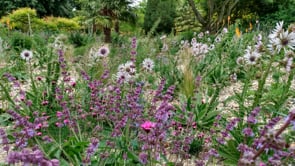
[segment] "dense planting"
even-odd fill
[[[103,43],[101,37],[93,37],[86,34],[34,33],[28,35],[20,32],[15,32],[8,28],[2,28],[0,42],[1,66],[0,70],[1,116],[0,141],[7,154],[6,164],[67,165],[176,165],[180,164],[203,165],[281,165],[294,164],[295,150],[294,139],[295,117],[294,105],[289,103],[294,97],[294,60],[295,36],[294,25],[286,25],[279,21],[269,32],[260,31],[259,27],[253,28],[248,32],[241,33],[239,27],[235,25],[224,28],[216,34],[208,31],[193,33],[191,37],[178,35],[155,37],[130,36],[118,35],[112,44]],[[230,93],[226,90],[239,87]]]

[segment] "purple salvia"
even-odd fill
[[[139,155],[139,159],[142,164],[145,165],[148,163],[148,154],[144,153],[146,152],[141,152]]]
[[[249,127],[245,128],[244,127],[243,131],[242,131],[245,136],[249,137],[253,137],[254,135],[254,134],[251,128]]]
[[[86,158],[84,159],[84,163],[88,164],[90,161],[91,155],[92,157],[97,150],[99,145],[99,142],[97,138],[92,138],[88,147],[86,151]]]

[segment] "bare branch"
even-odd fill
[[[203,17],[202,17],[200,13],[197,9],[193,0],[188,0],[189,4],[191,7],[194,13],[197,18],[198,21],[203,25],[207,24],[206,23],[206,22]]]

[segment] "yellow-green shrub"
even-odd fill
[[[72,19],[57,17],[46,17],[42,19],[38,18],[37,14],[35,9],[27,8],[19,8],[8,15],[1,18],[0,22],[7,25],[6,26],[10,29],[16,29],[20,30],[24,32],[28,32],[29,30],[29,26],[30,24],[33,31],[39,30],[50,31],[69,31],[81,29],[78,23],[79,22]]]
[[[34,31],[39,30],[44,31],[48,31],[53,32],[58,31],[57,25],[56,24],[52,22],[48,22],[43,19],[38,19],[37,21],[36,19],[35,25],[34,23],[32,29],[33,27]]]
[[[31,25],[34,24],[37,18],[37,14],[35,9],[27,8],[19,8],[7,16],[3,17],[1,20],[1,22],[5,24],[11,29],[13,28],[21,30],[25,32],[27,32],[29,29],[29,19]]]
[[[45,20],[45,22],[49,24],[52,23],[50,24],[55,24],[58,30],[63,31],[69,31],[76,30],[80,29],[80,28],[79,24],[75,21],[71,19],[59,17],[47,17],[43,19]]]

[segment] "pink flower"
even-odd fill
[[[156,124],[156,123],[148,121],[144,122],[142,125],[141,123],[141,128],[147,132],[148,132],[152,129],[155,128]]]
[[[260,161],[259,166],[266,166],[266,164],[262,162],[261,163]]]

